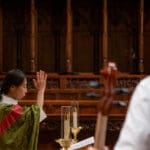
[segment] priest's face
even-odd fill
[[[24,79],[21,85],[17,86],[11,86],[10,91],[9,93],[11,97],[17,100],[20,100],[21,99],[26,95],[27,91],[27,81],[28,80]]]

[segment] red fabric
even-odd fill
[[[0,135],[1,137],[3,133],[14,123],[15,123],[18,118],[20,118],[20,117],[22,114],[22,107],[19,105],[13,105],[11,111],[3,117],[3,118],[0,122]]]

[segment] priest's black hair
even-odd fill
[[[2,83],[2,85],[0,91],[0,101],[2,98],[2,94],[6,94],[8,93],[11,86],[15,86],[17,87],[21,85],[23,82],[25,78],[26,80],[26,76],[21,70],[17,69],[12,69],[14,70],[10,70],[6,75]]]

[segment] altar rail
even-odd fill
[[[60,111],[61,106],[67,106],[71,105],[71,101],[69,100],[45,100],[44,103],[44,110],[49,117],[56,117],[60,116],[61,112]],[[97,107],[99,103],[99,100],[77,100],[79,103],[79,109],[80,107],[79,112],[80,116],[85,117],[83,116],[96,117],[97,113]],[[124,116],[126,113],[126,108],[128,107],[120,108],[116,106],[114,106],[111,111],[110,113],[110,117],[116,117],[116,116],[120,117],[124,117]],[[36,100],[21,100],[19,103],[24,106],[24,105],[29,106],[33,104],[36,104]],[[126,102],[128,105],[128,101],[123,101]]]
[[[103,87],[97,88],[91,88],[89,84],[90,81],[97,81],[101,83],[103,83],[103,78],[101,75],[97,75],[90,73],[81,73],[70,75],[61,75],[54,73],[48,74],[48,75],[46,91],[45,95],[45,99],[52,100],[77,100],[86,100],[91,99],[91,97],[87,97],[87,93],[96,92],[94,93],[101,94],[102,88]],[[132,88],[134,89],[139,82],[139,81],[145,77],[145,75],[135,75],[125,74],[119,73],[117,76],[116,87],[120,88],[121,87],[128,88]],[[33,84],[32,79],[36,77],[35,75],[27,75],[28,83],[28,92],[27,96],[23,99],[36,99],[36,89],[35,89]],[[115,98],[120,100],[123,99],[129,99],[129,97],[124,97],[120,96],[119,98],[118,96]],[[0,75],[0,86],[1,84],[3,79],[5,75]],[[92,96],[92,99],[100,99],[98,98],[93,98]]]

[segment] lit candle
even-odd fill
[[[69,114],[66,114],[64,117],[64,139],[69,139],[70,135],[70,121]]]
[[[73,107],[73,127],[76,128],[77,128],[77,107]]]

